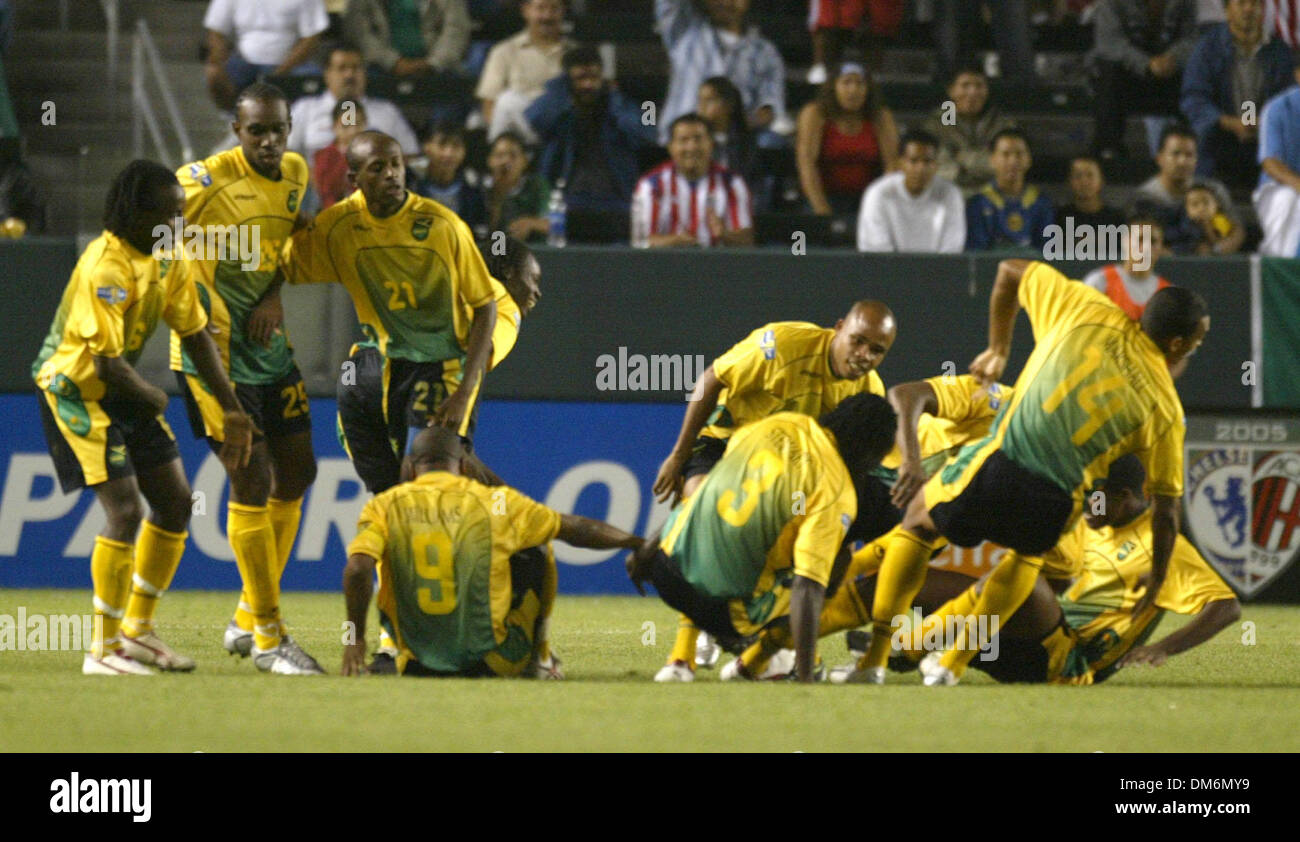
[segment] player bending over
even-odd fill
[[[1152,598],[1163,582],[1178,530],[1178,510],[1182,492],[1184,415],[1168,369],[1193,353],[1206,335],[1210,321],[1203,298],[1186,288],[1166,287],[1152,296],[1140,323],[1134,323],[1108,298],[1041,262],[1010,260],[1000,263],[990,302],[990,346],[971,364],[971,373],[984,382],[994,382],[1004,371],[1016,315],[1023,305],[1034,329],[1036,345],[1017,381],[1012,399],[997,416],[988,436],[967,446],[914,495],[882,561],[872,607],[873,640],[859,664],[870,682],[884,682],[892,619],[906,612],[924,581],[929,558],[940,535],[958,546],[973,546],[985,539],[1009,548],[987,581],[970,613],[1007,622],[1032,589],[1042,566],[1041,558],[1073,523],[1094,480],[1105,476],[1112,461],[1132,451],[1143,461],[1154,491]],[[954,684],[975,652],[960,634],[927,684]]]
[[[684,418],[677,442],[658,472],[653,490],[660,502],[671,499],[674,504],[694,492],[710,469],[721,459],[730,435],[747,424],[778,412],[794,411],[816,419],[853,394],[870,393],[883,396],[886,389],[876,371],[895,341],[897,330],[893,313],[880,301],[856,301],[845,316],[831,329],[804,322],[777,322],[762,326],[718,358],[700,375]],[[655,677],[656,681],[692,681],[697,631],[684,617],[667,664]],[[717,659],[716,647],[703,662],[710,665]]]
[[[405,482],[374,497],[363,510],[343,578],[347,615],[356,639],[344,649],[342,674],[357,675],[365,672],[365,631],[376,565],[382,563],[378,603],[382,623],[398,646],[397,668],[401,675],[517,676],[561,677],[557,659],[550,653],[544,623],[556,595],[556,572],[553,554],[536,550],[555,538],[589,549],[640,548],[642,540],[602,522],[556,512],[505,486],[489,487],[462,475],[465,452],[461,438],[448,428],[430,427],[417,434],[403,466]]]
[[[694,492],[670,513],[659,540],[650,542],[627,563],[632,582],[652,581],[661,598],[730,651],[738,651],[749,637],[773,621],[788,616],[796,655],[796,678],[804,682],[812,679],[819,617],[826,588],[858,506],[852,477],[868,472],[892,446],[897,421],[886,400],[874,395],[853,395],[817,420],[799,413],[779,413],[736,430],[722,458]]]
[[[163,416],[168,395],[140,377],[133,365],[160,318],[171,327],[221,410],[226,435],[218,455],[229,472],[248,464],[254,428],[237,399],[216,346],[205,328],[208,322],[187,263],[154,256],[158,227],[178,230],[184,226],[184,192],[171,171],[151,161],[133,160],[115,178],[107,195],[103,233],[90,243],[75,267],[33,369],[48,446],[64,493],[90,487],[106,513],[106,524],[97,537],[91,559],[95,621],[90,653],[84,657],[83,674],[152,674],[148,664],[166,670],[193,670],[194,660],[169,648],[153,630],[153,615],[180,562],[191,512],[191,495],[174,437]],[[147,519],[142,515],[141,493],[150,505]]]

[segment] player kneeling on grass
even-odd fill
[[[558,660],[550,651],[545,628],[556,593],[556,565],[548,544],[554,537],[588,549],[640,548],[641,539],[602,522],[556,512],[506,486],[489,487],[461,475],[466,453],[460,436],[452,429],[431,426],[418,434],[403,465],[404,482],[374,497],[363,509],[356,539],[351,543],[343,583],[348,618],[356,641],[345,646],[342,669],[345,676],[365,673],[365,626],[376,565],[379,569],[379,605],[381,622],[399,649],[397,668],[400,675],[505,676],[561,677]]]
[[[106,525],[97,537],[91,559],[96,621],[90,651],[83,661],[83,674],[152,674],[149,664],[167,670],[192,671],[195,661],[170,649],[153,631],[153,611],[179,565],[191,511],[191,495],[174,437],[162,414],[169,398],[162,390],[142,379],[132,365],[161,318],[171,327],[222,410],[226,436],[219,453],[222,462],[230,472],[249,462],[254,427],[238,402],[217,349],[206,329],[208,322],[186,262],[154,257],[155,229],[182,230],[185,193],[173,173],[156,163],[137,159],[115,177],[106,202],[103,233],[91,242],[77,263],[33,369],[47,441],[63,493],[92,488],[106,513]],[[151,506],[142,531],[141,493]]]
[[[897,419],[887,400],[875,395],[854,395],[817,420],[799,413],[778,413],[745,426],[733,433],[724,455],[693,494],[671,512],[658,541],[650,541],[629,560],[628,573],[634,583],[650,580],[663,600],[733,652],[770,622],[788,617],[796,654],[796,679],[812,680],[819,616],[832,569],[858,510],[853,478],[870,471],[892,447]]]
[[[1147,592],[1153,570],[1153,510],[1143,490],[1146,475],[1138,458],[1130,453],[1115,461],[1100,488],[1105,498],[1099,514],[1086,514],[1044,560],[1073,568],[1078,577],[1058,596],[1043,575],[1018,612],[1001,627],[988,649],[992,659],[975,658],[971,664],[1001,682],[1100,683],[1124,666],[1161,665],[1170,657],[1207,641],[1240,617],[1240,605],[1233,592],[1183,536],[1177,536],[1166,575],[1153,599]],[[919,634],[897,636],[905,643],[938,639],[948,618],[968,616],[988,576],[976,581],[958,572],[931,570],[916,601],[928,614]],[[936,674],[940,654],[904,648],[891,667],[920,663],[924,676]],[[1193,617],[1186,625],[1153,644],[1146,644],[1167,610]],[[841,590],[852,591],[860,604],[871,605],[876,578],[863,576]]]

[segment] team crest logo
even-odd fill
[[[427,217],[418,217],[412,222],[411,234],[414,239],[422,241],[426,239],[429,233],[432,219]]]
[[[287,205],[287,209],[291,212],[297,212],[299,201],[298,190],[293,188],[288,194],[286,203]]]
[[[766,360],[771,360],[775,358],[776,350],[775,346],[774,331],[769,329],[764,332],[761,338],[760,345]]]
[[[172,264],[172,260],[169,258],[161,258],[158,260],[159,268],[159,281],[164,280]]]
[[[124,288],[117,286],[101,286],[96,289],[96,296],[112,305],[119,304],[126,301],[127,296],[127,292]]]
[[[1188,530],[1204,556],[1233,587],[1249,598],[1290,566],[1300,550],[1300,449],[1285,449],[1285,445],[1248,445],[1219,448],[1189,445],[1186,454],[1187,476],[1185,501]]]
[[[126,464],[127,455],[125,445],[113,445],[109,447],[108,460],[111,466],[120,467]]]
[[[1024,219],[1018,212],[1009,212],[1006,218],[1006,225],[1008,230],[1014,232],[1020,232],[1024,227]]]
[[[212,185],[212,178],[202,163],[192,163],[189,168],[189,174],[192,179],[207,187]]]

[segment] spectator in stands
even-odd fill
[[[1190,238],[1185,216],[1185,194],[1190,187],[1197,167],[1197,142],[1192,130],[1184,124],[1174,122],[1162,131],[1156,162],[1159,172],[1137,188],[1134,203],[1136,209],[1152,213],[1163,223],[1166,243],[1176,255],[1190,253],[1195,247],[1195,241]],[[1225,185],[1213,179],[1204,178],[1199,180],[1214,193],[1218,206],[1226,214],[1236,230],[1245,232]]]
[[[632,245],[641,247],[738,246],[754,245],[750,194],[744,178],[713,161],[713,140],[708,122],[698,114],[688,113],[675,119],[670,127],[669,160],[647,173],[637,184],[632,205]]]
[[[537,240],[545,237],[548,231],[547,215],[551,186],[543,175],[528,172],[529,160],[524,140],[516,134],[508,131],[498,136],[491,144],[487,161],[489,175],[485,183],[484,196],[489,231],[503,231],[521,240]]]
[[[526,28],[516,35],[495,45],[490,51],[475,93],[481,104],[483,117],[488,126],[489,141],[505,130],[515,131],[530,142],[536,139],[523,116],[524,111],[540,96],[546,83],[562,73],[562,57],[575,43],[563,36],[565,3],[561,0],[525,0],[520,7]]]
[[[471,22],[465,0],[350,0],[343,22],[343,36],[359,46],[367,63],[398,77],[408,77],[456,69],[464,58],[469,44]]]
[[[486,228],[487,218],[478,173],[463,167],[466,156],[466,140],[464,126],[453,121],[444,121],[433,124],[422,142],[423,151],[428,161],[427,175],[417,181],[413,189],[419,194],[435,200],[457,213],[477,233],[479,228]]]
[[[276,4],[263,0],[211,0],[203,20],[208,39],[205,72],[209,92],[219,109],[233,112],[237,92],[264,76],[290,74],[315,75],[321,71],[312,60],[322,34],[330,24],[322,0],[282,0]]]
[[[1054,222],[1054,211],[1050,199],[1033,185],[1026,184],[1026,176],[1033,162],[1027,138],[1020,129],[1005,129],[996,134],[990,145],[990,160],[994,173],[993,180],[967,201],[967,250],[983,250],[1007,248],[1042,248],[1046,241],[1045,229]]]
[[[547,83],[543,93],[525,112],[525,117],[543,143],[539,170],[552,184],[563,183],[568,208],[627,211],[638,176],[637,151],[654,143],[654,128],[644,123],[642,107],[616,90],[603,78],[600,56],[594,47],[582,45],[570,49],[563,58],[563,74]]]
[[[17,139],[11,139],[0,144],[0,237],[16,238],[28,234],[39,234],[44,232],[46,227],[46,203],[28,168],[21,158]]]
[[[813,61],[807,79],[810,84],[821,85],[827,80],[827,69],[839,63],[843,50],[869,37],[891,37],[896,35],[903,21],[904,0],[809,0],[809,27],[811,32]]]
[[[949,181],[938,177],[938,139],[924,131],[914,130],[905,134],[900,144],[900,171],[884,175],[869,186],[864,194],[858,219],[857,246],[859,251],[868,252],[892,251],[958,253],[962,251],[966,238],[966,224],[963,198],[959,189]]]
[[[1099,0],[1095,7],[1093,48],[1086,56],[1085,63],[1093,84],[1095,125],[1094,148],[1100,158],[1106,160],[1124,156],[1123,136],[1126,118],[1130,110],[1151,115],[1177,115],[1182,70],[1197,40],[1196,0]]]
[[[754,136],[747,123],[742,96],[734,84],[724,76],[715,76],[705,80],[699,87],[696,111],[709,125],[713,140],[713,158],[715,162],[750,181],[754,174],[755,156]]]
[[[331,206],[352,193],[355,188],[349,184],[347,177],[348,170],[346,151],[351,140],[359,133],[368,127],[365,108],[361,103],[350,100],[339,100],[333,111],[334,142],[318,150],[313,157],[311,174],[312,186],[316,193],[322,210]]]
[[[814,214],[856,214],[866,187],[884,172],[892,172],[898,168],[898,133],[891,111],[883,104],[879,89],[872,80],[869,72],[856,56],[847,54],[832,78],[822,85],[816,98],[801,110],[798,120],[796,158],[801,188]]]
[[[1161,222],[1153,216],[1138,213],[1130,216],[1126,221],[1127,251],[1120,262],[1103,266],[1085,276],[1082,282],[1106,295],[1134,321],[1139,320],[1147,302],[1156,291],[1170,284],[1168,280],[1156,274],[1154,267],[1158,258],[1165,253]]]
[[[1297,83],[1268,102],[1261,113],[1259,158],[1262,172],[1253,200],[1263,233],[1258,253],[1268,256],[1300,257],[1300,49],[1295,54],[1295,79]]]
[[[1090,155],[1081,155],[1073,158],[1069,168],[1068,185],[1071,196],[1070,202],[1057,210],[1056,217],[1060,225],[1067,225],[1066,220],[1072,218],[1076,227],[1083,225],[1095,226],[1124,224],[1124,214],[1120,209],[1104,203],[1102,197],[1104,180],[1099,161]]]
[[[1215,176],[1234,184],[1252,184],[1258,178],[1256,113],[1266,101],[1291,84],[1292,66],[1289,48],[1279,40],[1267,40],[1263,31],[1261,0],[1227,0],[1225,7],[1227,22],[1210,27],[1194,48],[1186,66],[1182,86],[1181,108],[1196,135],[1200,154],[1196,172],[1200,176]]]
[[[937,81],[949,80],[957,68],[970,61],[973,42],[980,30],[979,19],[982,5],[988,4],[992,13],[992,32],[997,49],[1000,75],[1010,81],[1022,84],[1032,84],[1036,81],[1029,29],[1029,12],[1026,0],[959,0],[935,0],[935,36],[938,58]]]
[[[324,77],[326,90],[315,96],[302,97],[294,102],[291,111],[292,128],[288,140],[288,148],[311,160],[316,151],[334,142],[334,108],[340,100],[352,100],[362,105],[367,115],[369,127],[394,137],[407,157],[419,155],[419,147],[415,134],[398,108],[391,101],[366,96],[366,71],[360,50],[350,44],[335,44],[326,53]]]
[[[988,150],[993,137],[1002,130],[1016,127],[1015,122],[1002,114],[990,100],[988,81],[982,69],[974,66],[960,68],[947,82],[948,101],[935,110],[921,127],[940,140],[938,176],[956,183],[967,198],[983,187],[993,176]]]
[[[1190,244],[1188,253],[1199,255],[1219,255],[1236,253],[1240,248],[1244,239],[1244,230],[1227,216],[1214,193],[1206,184],[1197,181],[1192,183],[1184,197],[1184,209],[1183,218],[1186,232],[1180,238]]]
[[[759,144],[765,146],[784,146],[784,140],[771,131],[785,122],[785,69],[781,56],[771,42],[761,36],[756,28],[744,26],[751,0],[655,0],[655,10],[661,36],[670,59],[671,71],[666,101],[658,117],[661,144],[668,141],[668,127],[676,117],[694,110],[700,84],[709,77],[723,75],[729,78],[741,92],[750,127],[760,133]]]

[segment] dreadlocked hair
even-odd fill
[[[851,475],[870,470],[890,451],[894,444],[898,418],[890,404],[882,397],[871,394],[858,394],[847,398],[834,409],[821,416],[819,423],[834,434],[841,455]]]
[[[103,220],[103,228],[120,237],[125,236],[132,228],[132,220],[139,211],[153,211],[158,209],[157,199],[160,188],[178,184],[176,176],[165,167],[153,161],[138,159],[130,163],[119,172],[110,186],[105,205]]]

